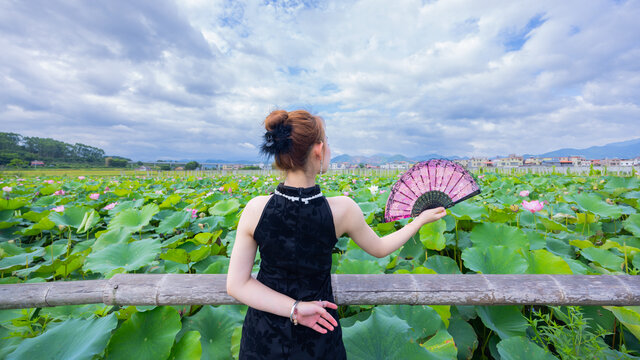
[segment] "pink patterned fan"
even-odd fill
[[[403,174],[393,186],[386,204],[385,215],[385,222],[397,220],[416,216],[425,210],[442,206],[448,208],[462,201],[478,195],[481,191],[472,175],[458,163],[443,159],[434,159],[417,163],[413,167]]]

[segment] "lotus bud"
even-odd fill
[[[15,240],[11,239],[12,240],[8,240],[8,243],[12,244],[15,243]]]
[[[204,230],[205,225],[203,223],[199,223],[198,225],[201,230]]]
[[[510,209],[514,212],[518,212],[519,210],[519,206],[516,204],[512,204],[510,207]]]
[[[593,190],[598,190],[598,186],[596,185],[594,185],[593,188]]]
[[[202,211],[199,215],[199,219],[200,217],[201,219],[205,217],[205,213],[203,212]]]
[[[584,190],[585,189],[581,186],[577,188],[580,190]]]
[[[605,200],[608,204],[613,205],[614,205],[614,202],[609,198],[608,198]]]
[[[600,184],[604,184],[605,180],[603,178],[601,181],[600,179]]]
[[[63,231],[65,228],[65,226],[63,225],[58,225],[58,229],[61,231]]]
[[[573,206],[571,206],[571,208],[574,212],[578,212],[579,210],[577,207]]]

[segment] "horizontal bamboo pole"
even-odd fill
[[[384,274],[367,275],[361,274],[334,274],[331,278],[336,304],[343,305],[416,304],[443,305],[601,305],[640,306],[640,277],[625,275],[496,275],[472,274],[468,275]],[[7,309],[100,303],[108,305],[151,305],[238,304],[236,300],[226,294],[226,275],[200,274],[118,274],[108,280],[98,280],[0,285],[0,309]]]

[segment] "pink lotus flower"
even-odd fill
[[[53,184],[54,182],[54,180],[45,180],[44,182],[49,184]]]
[[[356,179],[352,179],[352,183],[354,184],[358,181]]]
[[[160,190],[158,190],[154,192],[156,193],[154,194],[162,194],[164,193]]]
[[[64,210],[64,205],[60,205],[60,206],[55,207],[51,209],[52,211],[57,212],[63,212]]]
[[[537,212],[543,209],[544,205],[543,203],[537,200],[534,200],[529,202],[525,200],[523,200],[522,205],[523,208],[533,213]]]
[[[12,187],[6,186],[2,188],[3,191],[8,193],[12,191]]]
[[[222,192],[223,190],[224,192],[224,188],[222,185],[218,190]]]
[[[483,175],[479,175],[478,178],[480,179],[484,179],[485,176]]]
[[[191,218],[196,218],[197,216],[197,209],[186,208],[183,210],[191,212],[192,214]]]
[[[228,191],[229,194],[232,194],[232,188],[229,188]]]
[[[524,197],[525,197],[529,196],[530,192],[527,190],[523,190],[519,192],[519,196]]]
[[[380,192],[378,193],[382,194],[386,192],[386,190],[380,190]]]
[[[98,193],[93,193],[89,195],[90,199],[94,200],[98,200],[100,196],[100,194]]]
[[[112,210],[117,204],[118,206],[118,202],[113,202],[115,203],[111,203],[107,205],[102,209],[106,210]]]
[[[344,196],[349,196],[349,192],[343,192]]]
[[[26,181],[26,179],[20,178],[15,181],[21,182]]]
[[[80,180],[84,180],[85,178],[85,176],[78,176],[79,181]]]
[[[54,191],[54,195],[60,195],[62,196],[66,194],[64,190],[60,189],[62,190],[59,190],[55,192]]]

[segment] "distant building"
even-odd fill
[[[601,164],[604,166],[610,166],[608,167],[615,166],[620,166],[621,159],[615,158],[613,159],[605,159],[601,160]]]
[[[44,162],[36,160],[32,161],[31,161],[30,165],[34,167],[40,166],[44,166],[45,165]]]
[[[458,159],[453,161],[455,162],[466,168],[467,167],[468,167],[470,163],[470,159]]]
[[[524,163],[523,158],[520,156],[516,156],[515,154],[511,154],[506,158],[502,158],[494,159],[493,164],[497,167],[518,167],[523,165]]]
[[[634,166],[634,159],[621,159],[620,162],[620,166]]]

